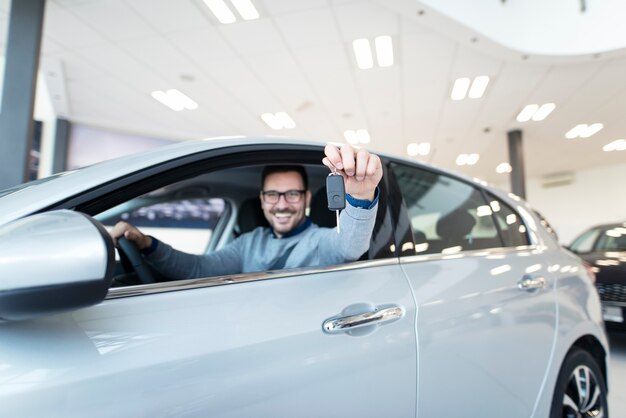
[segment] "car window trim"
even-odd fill
[[[323,148],[318,146],[290,144],[287,148],[283,145],[265,145],[261,148],[257,145],[241,145],[203,151],[166,161],[157,165],[151,166],[82,192],[40,210],[39,212],[61,209],[77,210],[92,216],[105,210],[103,207],[111,208],[124,201],[159,188],[165,185],[186,179],[205,172],[228,168],[234,165],[263,164],[269,160],[277,162],[290,162],[295,158],[315,164],[320,162],[323,155]],[[202,163],[209,160],[213,164],[209,169]],[[107,196],[106,203],[101,202],[103,196]]]
[[[543,253],[542,246],[530,244],[530,245],[511,247],[497,247],[485,249],[468,250],[450,254],[439,253],[431,254],[422,254],[408,255],[400,257],[400,263],[403,264],[416,262],[435,261],[454,259],[496,256],[502,256],[513,255],[524,256],[535,253]]]
[[[479,188],[479,191],[482,197],[486,204],[490,209],[490,216],[495,227],[499,238],[500,243],[502,248],[507,248],[505,242],[504,235],[498,221],[497,217],[493,211],[491,207],[489,197],[491,196],[509,207],[511,206],[486,190],[482,188]],[[530,240],[526,232],[526,236],[528,243]],[[523,219],[518,215],[517,213],[518,218]],[[526,230],[528,228],[525,224]]]
[[[315,274],[344,271],[357,270],[367,268],[395,265],[399,265],[399,259],[395,257],[360,261],[356,261],[344,264],[322,267],[313,268],[309,267],[303,267],[291,269],[286,269],[220,276],[215,276],[204,278],[172,281],[149,284],[110,288],[104,300],[109,300],[121,298],[138,296],[150,294],[158,294],[178,291],[254,282],[304,276]]]

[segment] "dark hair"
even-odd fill
[[[265,166],[262,172],[262,181],[261,188],[263,188],[267,177],[272,174],[279,173],[295,172],[299,174],[303,182],[304,188],[306,190],[308,190],[308,178],[305,170],[303,166],[297,165],[271,165],[269,166]]]

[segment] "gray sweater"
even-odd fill
[[[269,227],[259,227],[248,233],[242,235],[218,251],[202,255],[193,255],[176,250],[161,241],[154,252],[147,257],[148,262],[169,278],[176,280],[263,271],[279,268],[314,267],[332,265],[356,260],[368,249],[376,217],[377,205],[369,209],[358,208],[347,204],[340,216],[340,235],[335,228],[325,228],[312,224],[301,232],[292,236],[277,238]]]

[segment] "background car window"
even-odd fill
[[[396,178],[408,210],[417,254],[440,253],[455,253],[461,251],[498,247],[503,246],[492,216],[492,210],[477,189],[469,185],[446,176],[408,166],[393,163],[391,167]]]
[[[205,198],[185,199],[161,202],[147,205],[140,202],[146,198],[146,196],[132,200],[99,215],[97,217],[106,227],[111,228],[119,221],[126,221],[140,228],[143,232],[169,244],[176,249],[193,254],[204,254],[211,237],[212,233],[224,212],[226,203],[224,199],[218,198]]]
[[[489,205],[495,217],[502,236],[503,243],[505,247],[510,247],[530,245],[527,228],[523,223],[521,217],[507,204],[489,193],[486,194],[489,201]]]
[[[626,227],[617,226],[613,228],[603,230],[601,235],[599,236],[594,249],[597,250],[608,250],[613,251],[622,250],[626,250]]]
[[[583,253],[592,251],[593,246],[599,235],[601,231],[598,227],[587,231],[582,234],[577,238],[573,242],[570,247],[571,250],[578,253]]]

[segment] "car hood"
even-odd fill
[[[626,251],[598,251],[577,255],[594,267],[597,282],[608,284],[619,283],[626,284]]]

